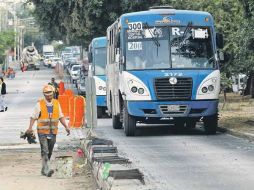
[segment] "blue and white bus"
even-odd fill
[[[206,134],[215,134],[218,123],[218,98],[220,87],[219,54],[216,47],[222,48],[223,44],[223,40],[222,35],[216,34],[212,17],[208,12],[181,10],[176,10],[171,7],[153,7],[146,11],[136,12],[124,14],[111,25],[107,30],[107,38],[108,42],[107,49],[107,105],[109,113],[112,114],[113,128],[118,129],[123,127],[127,136],[131,136],[135,135],[136,123],[174,123],[176,127],[189,127],[194,128],[197,121],[203,121]]]
[[[106,78],[105,74],[106,60],[106,37],[99,37],[93,39],[89,46],[89,57],[90,57],[89,61],[92,66],[93,72],[93,76],[95,80],[96,90],[97,113],[97,117],[101,119],[102,115],[106,112]]]

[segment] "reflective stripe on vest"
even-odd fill
[[[37,130],[39,134],[49,134],[52,132],[53,134],[57,134],[58,129],[59,117],[59,103],[58,101],[54,99],[52,100],[53,108],[53,112],[50,120],[49,116],[48,109],[47,110],[46,100],[43,99],[39,101],[40,105],[40,109],[41,113],[40,116],[37,121]]]
[[[50,119],[38,119],[38,122],[45,123],[50,122]],[[58,122],[60,120],[58,119],[51,119],[51,122]]]
[[[42,126],[37,130],[43,130],[50,129],[50,128],[49,124],[48,126]],[[51,129],[58,129],[58,127],[56,126],[52,126]]]
[[[54,126],[58,126],[58,122],[52,122],[52,120],[50,124],[50,120],[49,122],[40,122],[40,127],[43,126],[51,126],[49,125]]]

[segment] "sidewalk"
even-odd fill
[[[96,189],[96,184],[93,179],[90,169],[83,159],[84,158],[77,160],[83,163],[75,162],[77,155],[77,150],[79,146],[80,139],[84,138],[84,133],[80,130],[73,129],[70,136],[66,136],[64,128],[60,125],[52,159],[52,168],[56,168],[54,164],[59,163],[55,160],[57,156],[73,155],[73,166],[74,168],[73,177],[62,179],[57,176],[57,170],[55,173],[50,179],[40,175],[41,164],[39,143],[35,144],[28,144],[26,140],[19,138],[20,131],[24,131],[28,128],[30,116],[38,99],[43,98],[42,87],[49,82],[52,77],[56,77],[53,69],[48,69],[42,67],[42,69],[38,71],[30,71],[22,72],[17,69],[17,74],[15,80],[5,79],[7,88],[6,102],[8,106],[8,111],[0,113],[0,119],[0,190],[37,190],[44,189],[51,190],[56,189],[63,190],[76,189],[78,190],[85,189],[89,190]],[[34,129],[36,132],[36,127],[34,124]],[[37,140],[38,143],[38,137],[36,136]]]
[[[227,102],[226,102],[223,107],[223,102],[222,95],[220,99],[219,110],[219,131],[222,132],[226,132],[235,136],[239,137],[246,138],[251,141],[254,141],[254,100],[249,97],[242,97],[242,96],[231,93],[227,95]]]

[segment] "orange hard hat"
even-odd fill
[[[54,87],[50,85],[45,85],[47,86],[44,86],[43,90],[43,94],[49,95],[53,95],[54,91],[55,91]]]

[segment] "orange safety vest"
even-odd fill
[[[50,134],[50,132],[51,130],[53,134],[57,134],[58,130],[59,116],[59,103],[57,100],[53,99],[53,112],[51,117],[50,119],[46,104],[46,100],[42,99],[38,102],[40,103],[40,107],[41,113],[37,121],[37,130],[38,134]]]

